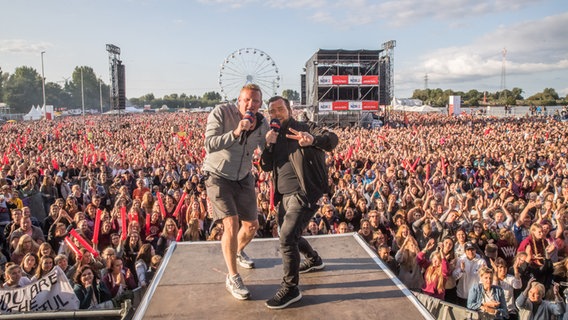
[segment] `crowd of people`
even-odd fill
[[[358,232],[408,288],[477,311],[494,314],[496,318],[515,319],[525,312],[546,317],[564,314],[563,290],[568,284],[568,237],[566,209],[568,205],[568,127],[550,117],[534,116],[501,118],[389,112],[386,126],[374,129],[357,127],[333,128],[340,142],[325,158],[331,192],[319,200],[320,206],[303,234],[310,235]],[[0,222],[2,249],[0,264],[4,271],[3,288],[22,286],[38,279],[57,264],[66,272],[84,309],[103,303],[115,305],[133,288],[147,286],[162,256],[173,241],[196,241],[221,240],[224,225],[214,220],[204,181],[203,161],[206,155],[204,144],[206,113],[168,113],[119,116],[64,117],[51,121],[8,123],[1,127],[2,169],[0,173]],[[253,156],[252,171],[255,178],[259,226],[256,237],[278,237],[276,205],[271,194],[271,173],[261,170],[260,153],[257,149]],[[45,212],[37,213],[24,206],[22,198],[41,193]]]

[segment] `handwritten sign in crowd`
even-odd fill
[[[53,270],[39,280],[21,288],[9,289],[0,289],[0,313],[4,314],[9,313],[16,313],[40,311],[79,310],[79,302],[67,278],[62,270],[57,265]]]

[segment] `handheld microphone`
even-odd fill
[[[247,120],[252,124],[254,121],[254,113],[251,111],[246,111],[244,116],[243,119]],[[243,144],[245,140],[246,135],[246,131],[241,131],[241,133],[239,139],[239,144]]]
[[[281,125],[280,121],[276,118],[275,118],[271,120],[270,125],[271,130],[277,133],[280,131]]]
[[[281,124],[279,120],[280,119],[275,118],[271,120],[270,125],[271,130],[277,133],[279,133],[279,132],[281,128]],[[271,152],[272,152],[273,147],[274,143],[271,143],[268,147],[268,151]]]

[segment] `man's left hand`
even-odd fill
[[[286,138],[297,140],[300,146],[304,147],[312,145],[314,141],[314,137],[309,133],[307,132],[303,132],[295,130],[296,129],[289,128],[289,131],[293,133],[294,134],[286,134]]]

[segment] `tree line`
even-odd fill
[[[510,90],[506,89],[501,91],[493,92],[483,92],[473,89],[466,92],[461,91],[445,90],[439,89],[433,89],[415,90],[411,98],[423,100],[424,104],[439,107],[444,107],[448,104],[449,96],[461,96],[461,105],[466,107],[489,106],[493,106],[497,105],[502,106],[508,105],[509,106],[547,106],[564,105],[568,104],[568,96],[561,98],[553,88],[546,88],[541,92],[533,95],[525,99],[521,88],[514,88]]]
[[[91,109],[100,110],[101,100],[103,112],[110,110],[111,103],[110,96],[110,86],[97,76],[91,67],[85,66],[77,66],[73,71],[70,78],[66,78],[61,81],[45,82],[46,103],[57,108],[77,109],[82,107],[84,98],[85,109]],[[493,93],[471,90],[466,92],[449,90],[443,90],[437,89],[414,90],[412,98],[422,100],[425,104],[442,107],[446,105],[451,94],[461,96],[462,106],[503,105],[540,105],[544,106],[557,105],[566,105],[568,101],[568,96],[561,99],[554,89],[548,88],[526,99],[522,96],[523,90],[519,88],[499,91]],[[39,105],[43,104],[42,83],[42,78],[36,69],[26,66],[20,66],[11,75],[0,68],[0,101],[8,104],[10,113],[27,113],[33,105]],[[154,109],[166,105],[171,108],[190,108],[211,107],[222,101],[222,97],[217,91],[205,92],[202,96],[172,93],[158,98],[152,92],[139,97],[128,98],[127,105],[140,106],[149,106]],[[287,88],[281,95],[293,101],[301,100],[298,92]]]

